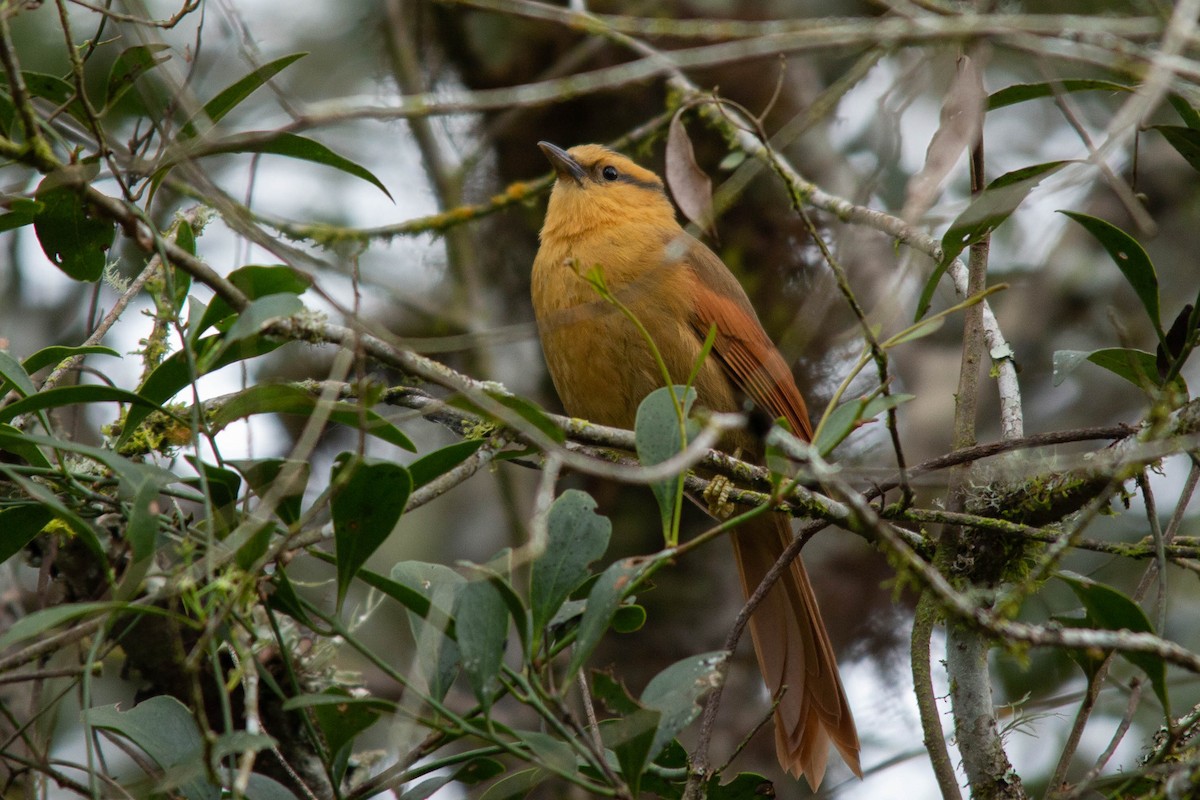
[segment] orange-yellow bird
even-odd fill
[[[699,404],[716,411],[737,411],[746,396],[774,418],[785,417],[794,433],[807,439],[812,432],[806,406],[785,361],[766,335],[743,289],[715,253],[681,229],[658,176],[603,146],[581,145],[566,151],[545,141],[538,144],[557,172],[532,273],[532,297],[544,353],[554,383],[568,414],[613,426],[632,428],[639,402],[664,381],[641,334],[617,309],[603,301],[580,274],[598,266],[608,286],[647,329],[676,383],[684,383],[713,324],[718,329],[714,346],[695,381]],[[797,777],[803,774],[814,789],[822,782],[831,742],[860,777],[858,736],[839,676],[836,660],[803,564],[797,558],[751,617],[752,638],[764,681],[772,694],[787,686],[775,715],[776,747],[781,766]],[[792,538],[787,518],[772,513],[742,527],[732,537],[743,589],[749,596]],[[760,455],[761,444],[744,432],[724,444]]]

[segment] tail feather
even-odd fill
[[[831,742],[854,773],[861,777],[858,735],[839,676],[836,658],[822,620],[813,590],[800,558],[795,559],[750,618],[750,627],[758,663],[768,689],[776,695],[786,686],[775,713],[775,735],[777,755],[782,766],[795,777],[805,776],[812,789],[817,790],[825,774]],[[745,595],[750,596],[792,538],[787,518],[772,514],[748,524],[733,535],[734,550]]]

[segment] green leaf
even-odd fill
[[[643,465],[650,466],[666,461],[681,452],[686,446],[675,399],[681,403],[685,420],[696,398],[696,390],[690,387],[674,386],[674,396],[670,388],[664,387],[654,390],[639,404],[634,427],[637,453]],[[669,541],[684,474],[680,474],[650,485],[659,506],[664,533]],[[696,423],[689,421],[684,424],[689,442],[696,433]]]
[[[206,503],[210,506],[213,514],[211,521],[218,539],[224,539],[231,529],[237,525],[236,505],[241,489],[241,476],[233,470],[208,464],[193,455],[185,455],[185,459],[203,478],[198,477],[189,479],[183,482],[195,488],[207,497]]]
[[[647,765],[652,759],[651,753],[661,721],[661,713],[652,709],[640,707],[634,711],[604,722],[600,727],[602,742],[613,751],[621,768],[622,774],[629,785],[633,796],[638,796],[643,774]]]
[[[22,366],[27,373],[31,375],[45,367],[59,364],[67,359],[79,356],[96,354],[120,357],[120,352],[108,347],[95,345],[93,346],[48,346],[37,351],[22,361]],[[0,394],[6,392],[8,388],[0,387]]]
[[[20,429],[8,424],[0,424],[0,450],[10,453],[22,459],[33,467],[47,468],[51,466],[49,461],[37,444],[25,440],[25,435]]]
[[[220,92],[204,105],[203,109],[194,117],[183,125],[177,137],[179,141],[194,137],[197,133],[196,122],[207,117],[209,124],[215,125],[237,106],[278,73],[297,60],[303,57],[308,53],[296,53],[279,58],[260,67]]]
[[[533,562],[530,581],[530,604],[532,612],[535,641],[539,640],[543,630],[555,615],[562,604],[589,576],[589,566],[603,555],[607,548],[611,532],[611,521],[595,513],[596,502],[584,492],[572,489],[566,491],[556,499],[550,509],[547,520],[547,539],[544,550]]]
[[[37,393],[37,389],[33,383],[31,377],[21,363],[4,350],[0,350],[0,378],[4,379],[0,386],[0,397],[15,389],[23,397],[28,397]]]
[[[727,655],[726,651],[716,651],[687,658],[673,664],[651,679],[640,697],[641,704],[660,713],[661,717],[651,750],[651,760],[699,714],[698,700],[721,683]]]
[[[35,218],[44,208],[43,204],[34,200],[26,198],[13,198],[9,203],[10,212],[0,215],[0,233],[16,229],[33,223]]]
[[[600,701],[613,715],[622,716],[634,713],[642,706],[632,697],[623,683],[610,672],[595,669],[592,673],[592,691],[596,699]]]
[[[443,565],[409,561],[396,564],[391,571],[392,580],[416,593],[427,600],[425,611],[418,611],[402,601],[408,608],[407,616],[413,637],[419,677],[424,681],[424,693],[438,701],[444,699],[458,673],[460,652],[454,637],[453,621],[448,612],[456,607],[459,594],[467,582],[460,574]]]
[[[508,608],[499,590],[488,580],[470,580],[460,589],[454,614],[458,645],[461,656],[461,664],[476,697],[486,712],[490,707],[498,689],[503,653],[508,632],[509,614]]]
[[[50,510],[41,505],[23,504],[0,510],[0,563],[4,562],[24,549],[29,544],[55,516]]]
[[[148,401],[164,404],[182,389],[191,383],[191,364],[183,351],[176,351],[152,371],[138,390],[139,394]],[[270,353],[284,344],[282,340],[259,337],[254,337],[234,347],[225,347],[221,355],[208,365],[204,374],[213,372],[220,368],[239,361]],[[143,405],[130,408],[123,425],[117,444],[118,450],[127,444],[139,425],[150,413]],[[192,349],[196,352],[206,352],[221,345],[221,336],[215,335],[203,339]]]
[[[244,341],[255,338],[270,324],[278,320],[290,317],[304,310],[304,306],[300,299],[293,294],[273,294],[253,300],[239,313],[234,322],[219,340],[217,345],[199,355],[196,360],[197,368],[201,374],[211,371],[223,358],[230,348]]]
[[[47,409],[79,404],[105,402],[126,403],[143,406],[151,410],[165,411],[158,405],[133,392],[102,384],[86,384],[53,388],[33,394],[0,409],[0,422],[7,422],[18,416]]]
[[[232,271],[226,278],[251,300],[278,294],[302,295],[312,284],[311,277],[290,266],[282,265],[247,265]],[[233,309],[221,296],[214,296],[197,322],[190,327],[189,337],[194,341],[210,327],[236,314]]]
[[[17,619],[0,637],[0,651],[15,644],[38,636],[45,632],[64,624],[99,613],[128,608],[127,604],[118,602],[86,602],[65,604],[35,611]]]
[[[430,778],[406,789],[399,796],[398,800],[426,800],[444,786],[454,781],[472,785],[495,777],[504,773],[505,767],[500,761],[488,758],[476,758],[469,761],[457,770]]]
[[[340,611],[349,587],[358,571],[395,528],[403,512],[411,490],[411,479],[404,467],[391,462],[364,458],[346,452],[336,459],[332,478],[334,485],[331,506],[337,562],[337,606]]]
[[[1066,165],[1070,161],[1055,161],[1025,167],[1003,175],[991,182],[952,223],[942,238],[942,257],[925,285],[918,303],[915,320],[919,320],[929,309],[935,289],[952,262],[967,248],[988,236],[1013,213],[1034,188],[1044,179]]]
[[[345,775],[356,738],[379,719],[381,714],[374,698],[352,698],[347,690],[341,687],[331,687],[325,690],[325,696],[333,701],[312,705],[319,728],[332,755],[332,770],[335,783],[340,785]]]
[[[488,395],[491,399],[516,413],[556,443],[561,444],[565,441],[565,432],[554,423],[543,409],[525,398],[504,394],[498,391],[487,391]],[[464,409],[488,419],[494,419],[492,415],[462,397],[451,400],[451,405]]]
[[[354,176],[370,183],[380,189],[389,199],[394,199],[379,179],[364,167],[336,153],[324,145],[312,139],[285,132],[252,132],[247,134],[241,134],[233,140],[215,142],[203,149],[202,155],[229,153],[249,153],[278,155],[328,166]],[[255,137],[252,141],[243,137]]]
[[[155,43],[154,44],[138,45],[124,50],[115,60],[110,71],[106,87],[104,107],[110,108],[131,88],[139,77],[160,64],[170,59],[170,55],[158,55],[170,49],[167,44]]]
[[[255,460],[234,460],[225,462],[240,472],[254,494],[263,500],[273,492],[279,499],[274,511],[286,524],[292,525],[299,521],[302,501],[310,475],[311,463],[290,459],[268,458]]]
[[[137,488],[129,512],[129,521],[125,531],[125,537],[130,546],[134,563],[140,562],[156,553],[158,525],[158,514],[157,499],[160,493],[160,487],[152,481],[146,481]]]
[[[644,607],[633,603],[626,603],[618,607],[614,614],[611,625],[612,629],[617,633],[626,634],[636,632],[643,627],[647,618],[647,613]]]
[[[1173,107],[1188,127],[1194,130],[1200,130],[1200,113],[1193,107],[1182,97],[1175,93],[1170,93],[1167,98]]]
[[[117,734],[129,740],[154,761],[163,772],[186,769],[193,776],[178,783],[178,787],[188,800],[218,800],[221,791],[205,779],[204,756],[204,740],[190,710],[170,695],[159,695],[145,700],[126,712],[121,712],[116,704],[84,710],[81,716],[87,725]]]
[[[138,488],[145,482],[152,482],[159,486],[164,486],[180,481],[179,477],[170,471],[151,464],[138,463],[115,453],[107,448],[95,447],[68,440],[32,434],[22,434],[16,435],[0,430],[0,448],[4,448],[9,438],[17,438],[22,442],[71,452],[90,459],[112,470],[119,480],[119,496],[123,499],[129,499],[136,495]]]
[[[26,89],[31,97],[44,99],[53,107],[65,107],[66,112],[86,126],[90,124],[86,113],[76,96],[76,90],[74,84],[55,75],[37,72],[23,71],[22,76]]]
[[[1057,574],[1072,590],[1084,605],[1089,623],[1096,627],[1114,631],[1127,630],[1135,632],[1154,633],[1153,627],[1142,608],[1130,598],[1110,586],[1096,582],[1077,574],[1063,571]],[[1121,652],[1120,655],[1147,675],[1161,703],[1169,723],[1171,716],[1166,680],[1166,664],[1163,658],[1153,653]]]
[[[1167,141],[1189,164],[1195,170],[1200,171],[1200,129],[1188,127],[1159,125],[1150,127],[1163,135]]]
[[[525,744],[533,757],[534,762],[560,774],[575,774],[578,770],[578,763],[573,748],[565,742],[542,732],[514,730],[511,732],[517,740]]]
[[[988,111],[1029,100],[1054,96],[1059,93],[1065,93],[1094,90],[1108,91],[1131,92],[1134,87],[1106,80],[1092,79],[1064,79],[1055,81],[1027,84],[1016,84],[997,91],[988,97],[987,106]]]
[[[888,340],[887,346],[893,347],[931,335],[939,330],[945,324],[946,316],[934,316],[912,326]]]
[[[41,180],[35,197],[44,206],[34,219],[35,232],[46,257],[71,279],[83,282],[95,282],[101,277],[116,233],[115,224],[111,221],[94,215],[93,209],[84,202],[79,191],[62,180],[60,176],[52,174]]]
[[[510,548],[505,548],[486,565],[481,565],[468,562],[460,562],[463,566],[489,581],[498,592],[516,625],[523,649],[523,654],[527,661],[533,657],[530,648],[532,639],[531,630],[531,617],[520,594],[518,594],[508,577],[511,572],[512,552]]]
[[[615,613],[626,596],[630,593],[655,560],[634,557],[621,560],[610,565],[597,580],[588,594],[587,604],[577,632],[577,637],[564,681],[572,680],[608,629]]]
[[[1090,352],[1064,350],[1053,352],[1053,385],[1060,385],[1073,370],[1086,361],[1104,368],[1128,381],[1139,388],[1156,387],[1162,388],[1162,381],[1157,368],[1156,356],[1152,353],[1130,348],[1105,348]],[[1187,387],[1181,376],[1177,376],[1171,384],[1176,390],[1186,395]]]
[[[44,485],[33,481],[11,469],[8,465],[0,461],[0,474],[5,476],[28,495],[45,507],[53,511],[56,517],[69,527],[70,531],[89,548],[96,560],[98,567],[108,572],[109,568],[106,553],[95,531],[77,514],[65,505],[57,495]],[[19,441],[30,437],[0,430],[0,449],[12,452],[20,448],[11,446],[7,440]],[[3,426],[11,431],[16,429],[9,426]]]
[[[285,570],[279,569],[275,574],[272,582],[273,590],[268,596],[267,603],[269,608],[291,617],[303,625],[314,630],[319,629],[308,614],[303,602],[299,597]]]
[[[457,442],[427,454],[410,464],[408,468],[413,480],[414,489],[422,486],[448,472],[474,454],[483,445],[483,440],[475,439]]]
[[[888,410],[915,399],[915,395],[903,394],[865,396],[842,404],[832,412],[822,427],[814,444],[818,449],[822,456],[826,456],[852,432]]]
[[[1076,212],[1059,211],[1080,224],[1100,242],[1121,271],[1141,301],[1160,339],[1163,337],[1160,314],[1158,281],[1154,267],[1142,246],[1125,231],[1101,219]]]
[[[307,417],[320,410],[327,413],[329,420],[366,433],[403,449],[415,452],[415,445],[400,429],[376,412],[354,403],[340,401],[325,403],[320,398],[298,387],[285,384],[258,384],[241,391],[224,401],[213,413],[211,421],[212,431],[218,432],[237,420],[258,414],[273,413],[297,415]]]
[[[540,768],[533,768],[510,773],[493,784],[485,791],[480,800],[513,800],[524,797],[548,777],[546,771]]]

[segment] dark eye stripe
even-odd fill
[[[617,181],[637,186],[644,189],[662,192],[663,188],[662,184],[658,182],[641,180],[625,174],[618,175]]]

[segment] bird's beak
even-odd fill
[[[560,177],[570,177],[577,185],[581,185],[586,175],[584,168],[565,150],[547,141],[541,141],[537,144]]]

